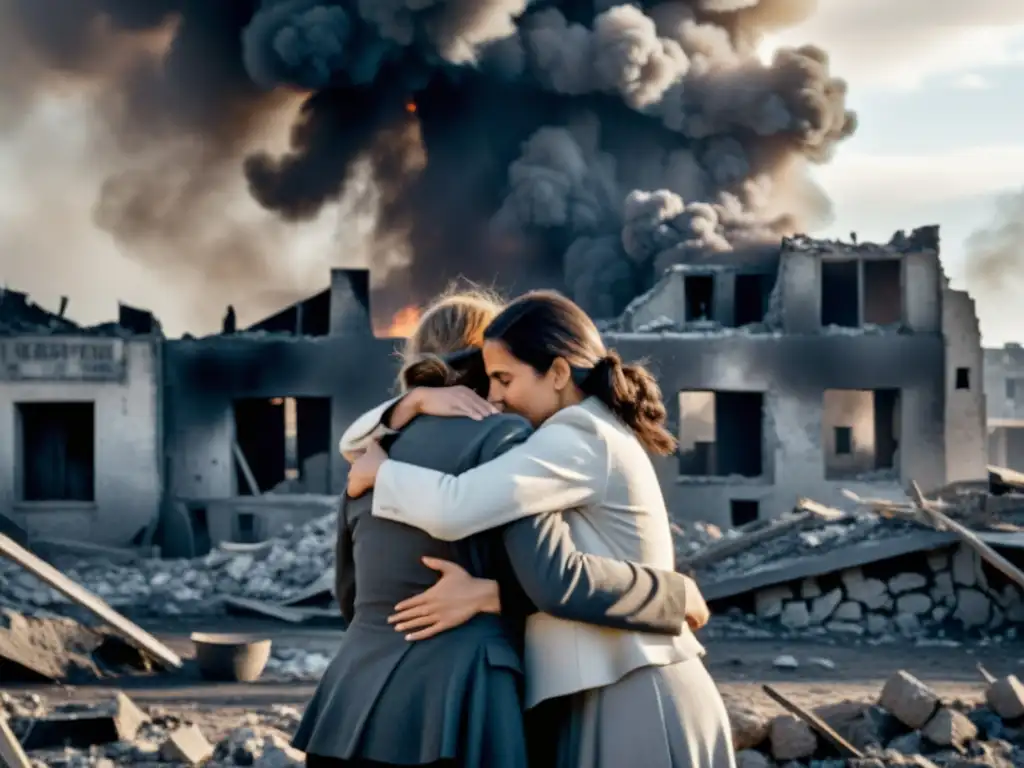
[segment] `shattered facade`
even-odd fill
[[[31,303],[23,293],[0,289],[0,517],[35,539],[57,539],[119,545],[133,540],[158,517],[163,491],[160,415],[162,375],[161,337],[158,324],[146,313],[122,306],[119,322],[86,329],[58,315]]]
[[[681,445],[677,456],[656,461],[669,506],[678,517],[731,526],[784,513],[800,495],[839,505],[843,488],[870,496],[881,488],[898,494],[912,478],[926,487],[985,476],[985,402],[979,329],[973,302],[966,293],[950,289],[939,260],[937,226],[897,234],[889,244],[852,244],[798,237],[785,240],[777,258],[728,256],[728,264],[694,263],[672,267],[652,290],[635,300],[608,334],[608,341],[628,359],[645,358],[656,371]]]
[[[984,349],[984,377],[987,400],[988,453],[990,463],[1024,472],[1024,348],[1018,343],[1007,343],[1004,348]]]

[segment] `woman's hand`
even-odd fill
[[[687,578],[685,601],[687,624],[692,631],[696,631],[704,627],[710,619],[710,611],[704,598],[695,580]]]
[[[441,388],[427,387],[414,388],[403,400],[409,400],[408,407],[417,414],[447,417],[467,417],[478,421],[497,412],[495,406],[466,386],[454,386]],[[399,414],[401,403],[399,403],[392,418],[392,426],[395,427]]]
[[[361,455],[353,461],[348,474],[347,489],[350,497],[356,498],[366,493],[374,487],[377,474],[382,464],[388,458],[386,453],[377,441],[371,441],[366,444],[365,449]]]
[[[399,632],[407,633],[405,639],[409,641],[422,640],[463,624],[479,613],[500,613],[500,601],[496,582],[474,577],[459,566],[448,561],[425,557],[421,559],[424,565],[440,572],[441,576],[435,585],[418,595],[398,603],[388,621]]]

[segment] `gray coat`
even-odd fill
[[[454,542],[442,542],[415,528],[371,516],[372,496],[342,500],[336,561],[337,595],[349,627],[299,726],[293,745],[307,753],[342,759],[361,758],[406,765],[420,765],[451,758],[463,765],[487,765],[496,768],[526,768],[522,720],[522,646],[524,618],[538,608],[561,618],[616,628],[677,635],[686,621],[681,575],[576,552],[561,513],[540,515]],[[495,458],[530,437],[531,427],[518,416],[500,415],[479,421],[421,416],[405,427],[388,446],[391,458],[454,475]],[[498,580],[502,598],[502,616],[479,615],[462,626],[425,641],[410,644],[386,622],[396,603],[432,587],[438,576],[419,561],[424,555],[455,561],[476,576]]]

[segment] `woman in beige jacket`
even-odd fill
[[[670,570],[675,564],[668,515],[648,451],[671,454],[675,439],[664,429],[665,409],[653,377],[641,367],[626,365],[604,346],[597,328],[581,309],[559,294],[535,291],[510,304],[485,330],[484,359],[491,384],[489,399],[500,408],[526,417],[537,430],[527,441],[494,460],[455,477],[391,460],[372,442],[350,470],[349,493],[355,497],[374,487],[372,515],[417,527],[439,539],[456,540],[520,519],[560,511],[569,525],[574,543],[582,551]],[[606,629],[537,613],[528,619],[526,644],[527,706],[537,708],[536,727],[550,729],[552,747],[542,762],[564,768],[732,768],[735,762],[726,710],[702,661],[703,649],[688,628],[676,637]],[[413,628],[435,625],[451,612],[442,596],[404,604],[396,623]]]

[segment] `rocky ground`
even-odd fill
[[[830,638],[733,640],[723,638],[723,618],[715,619],[706,637],[709,668],[719,683],[731,713],[742,768],[801,768],[842,768],[844,762],[798,720],[790,717],[760,689],[765,682],[801,707],[816,710],[868,757],[849,761],[849,768],[880,768],[885,765],[951,768],[1024,766],[1024,732],[1017,729],[1019,718],[999,716],[985,700],[988,687],[976,668],[979,663],[1000,679],[1021,669],[1021,650],[1016,644],[939,646],[927,643],[895,642],[883,648],[837,643]],[[231,621],[231,628],[273,636],[276,655],[291,660],[272,666],[257,684],[211,684],[200,681],[187,662],[185,671],[177,676],[120,678],[77,686],[28,685],[6,688],[4,703],[20,731],[35,717],[67,706],[85,707],[109,701],[121,689],[148,719],[131,739],[97,747],[32,752],[36,764],[66,766],[191,765],[201,758],[211,765],[291,766],[301,764],[302,756],[286,747],[321,666],[331,656],[340,636],[336,630],[298,630],[275,624]],[[192,655],[188,635],[193,629],[224,630],[224,625],[163,622],[146,626],[186,658]],[[902,669],[921,682],[901,681],[885,708],[878,706],[887,682]]]

